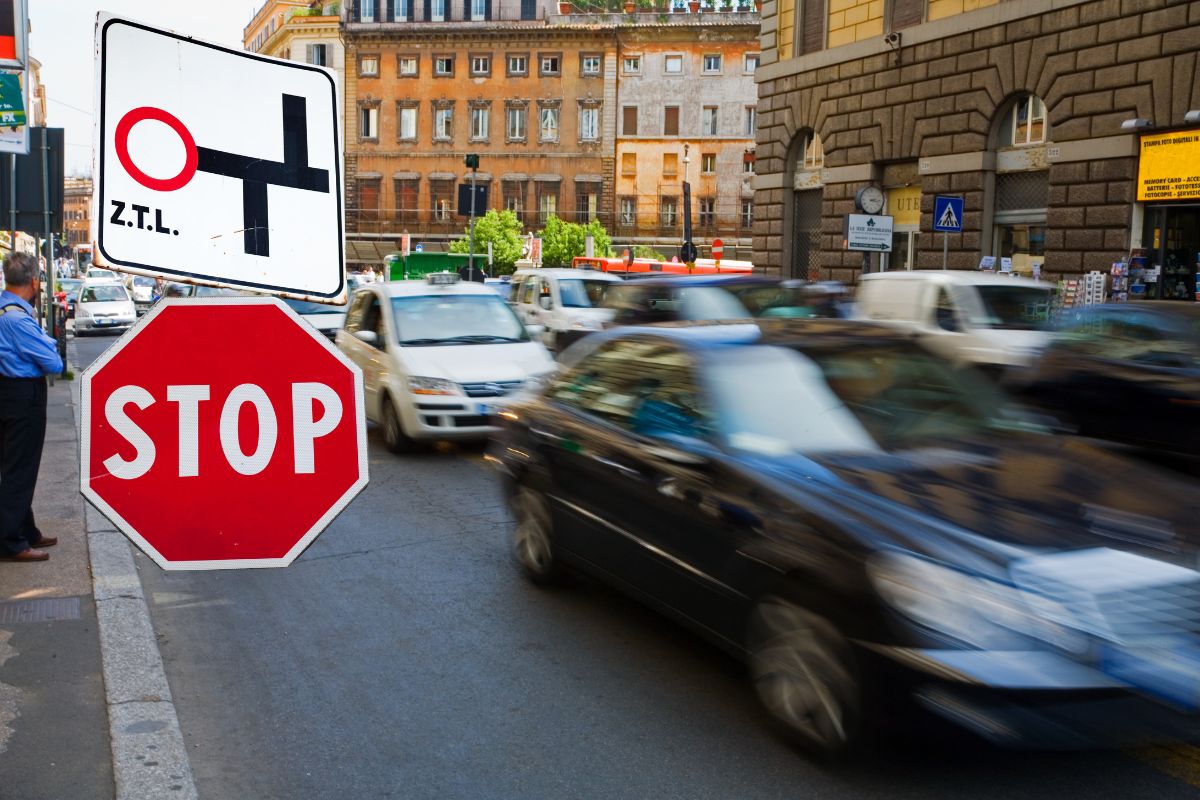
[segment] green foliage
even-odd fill
[[[499,211],[489,210],[486,214],[476,219],[474,253],[486,255],[488,242],[492,242],[493,252],[493,273],[496,275],[513,273],[515,262],[521,257],[523,225],[512,210]],[[469,228],[461,238],[451,242],[450,253],[469,253]]]
[[[650,246],[644,245],[635,245],[633,248],[633,257],[638,258],[651,259],[659,261],[666,261],[670,259]]]
[[[566,222],[554,215],[550,215],[544,229],[537,235],[543,240],[542,247],[543,267],[569,267],[573,258],[585,255],[585,237],[590,234],[594,239],[594,253],[598,258],[611,255],[611,238],[598,220],[594,220],[585,225]]]

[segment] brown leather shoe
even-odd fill
[[[56,537],[43,536],[39,541],[31,542],[31,547],[36,548],[45,548],[53,546],[58,543],[58,538]]]
[[[0,558],[0,561],[21,562],[32,562],[47,561],[49,558],[49,554],[42,550],[38,550],[33,548],[29,548],[19,553],[10,555]]]

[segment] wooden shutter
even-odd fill
[[[536,19],[536,15],[537,7],[536,0],[521,0],[521,20],[532,20]]]
[[[428,22],[432,19],[431,0],[424,0],[423,7],[423,20]]]
[[[925,0],[892,0],[890,29],[894,31],[920,24],[924,21]]]
[[[486,0],[485,7],[485,20],[492,21],[492,10],[493,0]]]
[[[679,107],[675,106],[666,106],[664,116],[664,135],[669,136],[677,136],[679,133]]]
[[[803,0],[802,17],[801,21],[802,29],[800,37],[800,52],[804,54],[816,52],[825,49],[826,0]]]
[[[463,11],[463,15],[462,19],[465,21],[468,21],[472,19],[471,8],[472,0],[464,0]]]
[[[637,135],[637,106],[628,106],[623,108],[623,118],[622,135]]]

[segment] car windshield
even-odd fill
[[[400,345],[417,346],[463,344],[479,344],[528,341],[528,336],[522,324],[506,303],[497,295],[489,293],[481,295],[433,295],[393,297],[392,304]]]
[[[86,277],[100,279],[115,279],[116,275],[114,272],[102,269],[89,269]]]
[[[754,317],[780,317],[791,318],[838,317],[838,312],[829,293],[805,287],[776,285],[751,285],[749,286],[730,286],[728,289]]]
[[[1039,329],[1047,326],[1052,297],[1051,289],[1029,286],[981,285],[977,287],[983,315],[971,314],[970,321],[974,326],[1004,329]]]
[[[134,277],[132,282],[135,287],[154,287],[156,282],[152,279],[147,277]]]
[[[341,314],[346,312],[346,304],[335,305],[310,302],[284,298],[283,302],[299,314],[303,315],[326,314]]]
[[[979,374],[953,367],[911,346],[894,345],[803,353],[781,346],[735,347],[715,354],[706,374],[723,436],[730,447],[774,455],[885,451],[927,446],[946,439],[1015,430],[1043,432]]]
[[[88,286],[83,291],[81,299],[82,302],[101,302],[124,301],[128,301],[128,295],[124,287],[117,285],[100,285],[98,286]]]
[[[559,289],[562,306],[572,308],[588,308],[600,306],[610,288],[618,282],[594,279],[568,278],[559,280]]]

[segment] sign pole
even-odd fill
[[[469,252],[468,273],[471,280],[474,280],[474,241],[476,186],[476,168],[472,166],[471,179],[471,196],[469,226]]]
[[[10,232],[11,230],[10,248],[12,252],[16,252],[17,224],[16,179],[17,161],[15,152],[10,155],[10,191],[9,195],[10,207]]]
[[[47,129],[43,127],[41,152],[43,195],[43,224],[46,246],[45,252],[47,281],[45,294],[47,300],[46,317],[49,336],[55,339],[60,355],[65,357],[65,338],[59,339],[56,323],[55,279],[54,246],[51,230],[52,226],[49,189],[49,138]],[[53,376],[50,376],[50,385],[53,385]]]
[[[942,269],[945,270],[948,268],[948,232],[943,231],[943,262]]]

